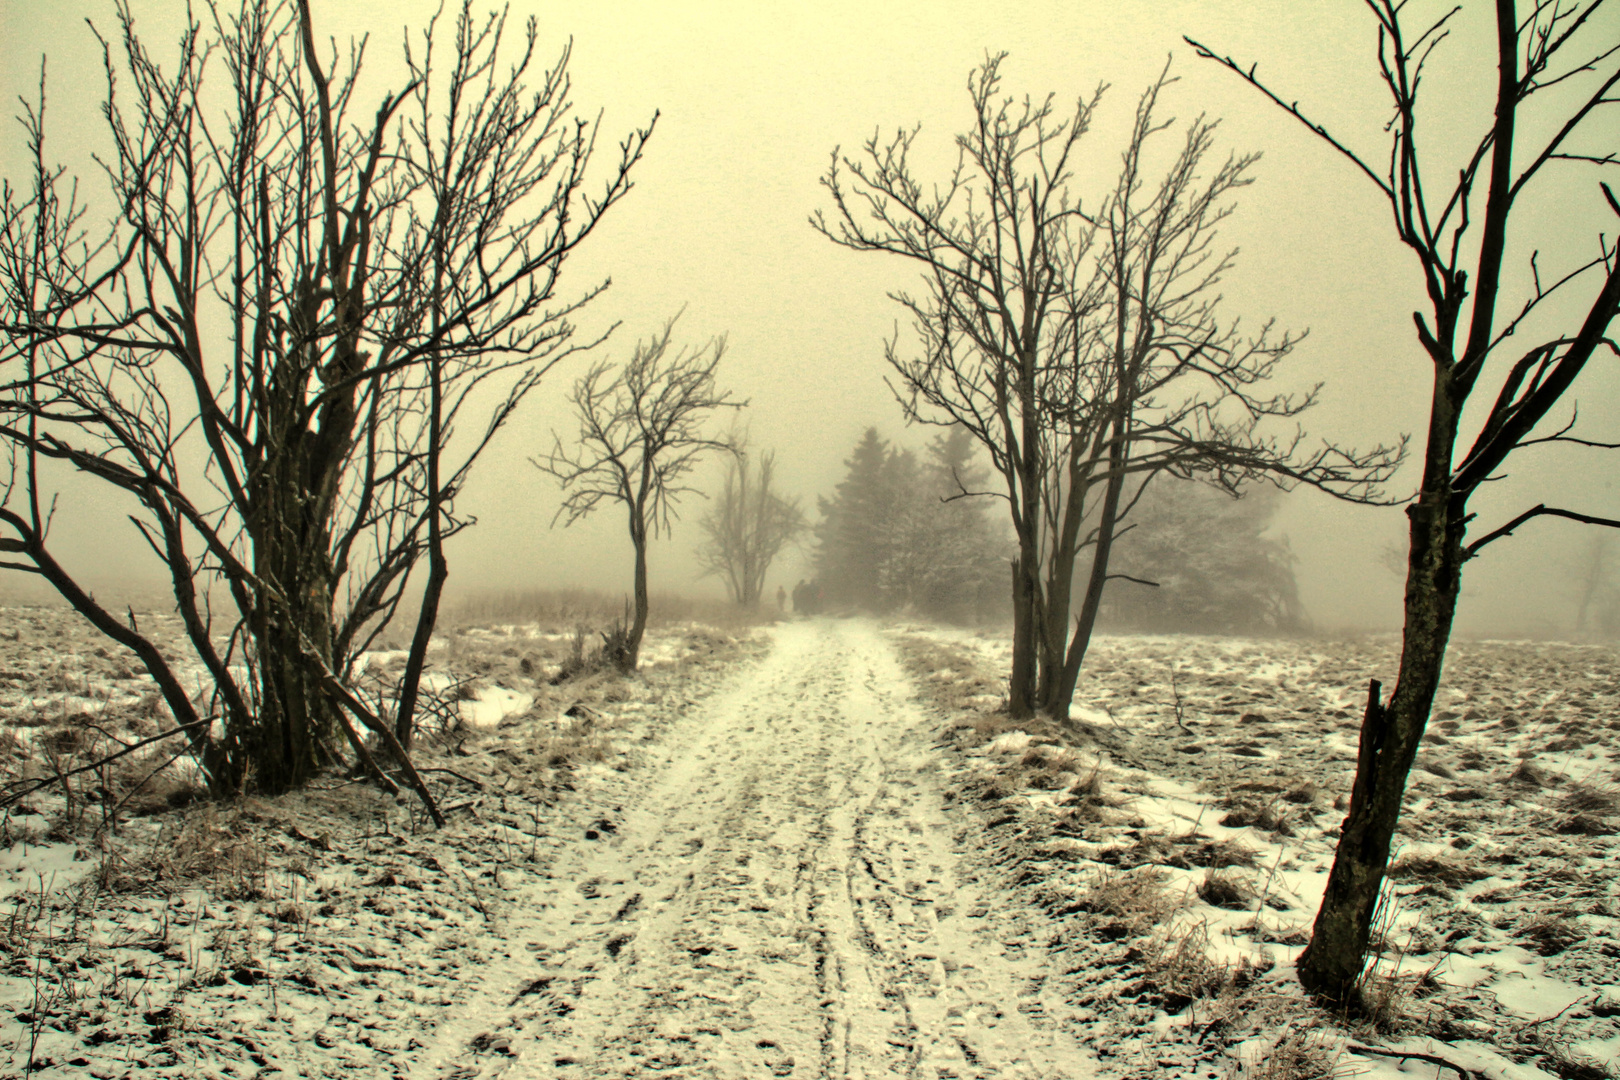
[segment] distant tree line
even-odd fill
[[[1007,581],[1016,550],[985,494],[990,473],[977,458],[970,434],[953,428],[935,437],[921,454],[891,444],[869,427],[845,462],[845,475],[830,498],[820,497],[814,561],[823,608],[915,613],[949,621],[970,622],[1007,615]],[[1171,478],[1144,489],[1123,514],[1100,620],[1110,630],[1263,634],[1301,632],[1309,626],[1295,579],[1295,558],[1286,541],[1270,532],[1283,493],[1268,484],[1244,488],[1238,498],[1208,484]]]

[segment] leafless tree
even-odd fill
[[[797,499],[779,495],[774,489],[774,452],[764,452],[755,457],[746,447],[746,439],[738,437],[720,491],[700,523],[708,539],[697,551],[705,575],[720,576],[732,601],[750,610],[758,606],[768,569],[785,546],[805,531],[807,522]]]
[[[1573,587],[1576,603],[1574,630],[1577,639],[1588,639],[1593,632],[1594,613],[1598,626],[1607,629],[1606,624],[1611,621],[1615,597],[1610,546],[1611,534],[1597,532],[1592,535],[1589,544],[1570,562],[1566,564],[1565,572]]]
[[[922,266],[926,292],[893,296],[909,313],[921,347],[917,357],[902,356],[897,338],[886,347],[897,394],[910,421],[963,427],[986,448],[1001,483],[994,494],[1007,500],[1019,550],[1013,569],[1014,637],[1009,702],[1013,715],[1066,717],[1106,582],[1111,545],[1132,505],[1156,474],[1201,475],[1234,491],[1244,480],[1305,481],[1352,499],[1371,499],[1401,456],[1398,447],[1357,454],[1328,445],[1307,452],[1303,431],[1274,435],[1264,422],[1297,417],[1314,403],[1316,394],[1266,396],[1259,390],[1297,339],[1272,339],[1269,323],[1251,338],[1218,315],[1215,289],[1234,258],[1212,246],[1234,190],[1246,184],[1255,156],[1231,157],[1204,174],[1215,124],[1200,117],[1185,128],[1181,149],[1155,184],[1143,165],[1156,137],[1174,126],[1155,117],[1159,95],[1171,81],[1167,70],[1141,97],[1117,184],[1089,211],[1071,189],[1073,171],[1103,88],[1060,117],[1052,99],[1017,101],[1000,96],[1000,54],[968,77],[975,124],[957,139],[958,163],[942,185],[924,184],[908,162],[919,130],[868,141],[858,161],[835,152],[824,183],[837,216],[814,215],[812,225],[843,247],[900,255]],[[1069,635],[1077,558],[1088,547],[1093,554],[1080,615]]]
[[[110,222],[95,223],[75,181],[45,156],[45,87],[24,114],[32,172],[23,186],[5,185],[0,232],[0,429],[11,463],[0,511],[13,570],[40,574],[101,630],[141,656],[217,792],[290,789],[340,757],[339,730],[365,761],[372,756],[350,719],[360,718],[404,766],[423,659],[447,571],[442,542],[471,523],[454,501],[477,457],[550,365],[578,347],[569,317],[603,286],[559,302],[556,289],[564,260],[626,192],[651,128],[630,134],[595,195],[586,186],[598,126],[572,116],[567,48],[530,88],[539,34],[532,19],[511,51],[503,15],[478,18],[465,3],[449,27],[434,21],[404,48],[406,84],[364,112],[360,71],[366,43],[319,43],[307,1],[247,0],[237,14],[188,24],[174,56],[160,61],[137,35],[129,8],[119,3],[117,42],[103,39]],[[198,709],[176,670],[135,621],[100,605],[51,550],[51,468],[72,467],[132,497],[134,527],[167,569],[192,655],[213,686]],[[396,698],[364,702],[345,685],[360,654],[396,611],[424,554],[429,565],[408,665]],[[478,391],[495,404],[473,431],[456,438]]]
[[[1366,0],[1378,26],[1378,64],[1392,107],[1389,155],[1366,156],[1264,85],[1253,69],[1191,41],[1201,56],[1216,59],[1314,132],[1380,190],[1392,208],[1397,235],[1416,257],[1425,284],[1428,312],[1414,312],[1417,335],[1432,368],[1429,424],[1422,477],[1409,517],[1403,648],[1396,686],[1385,703],[1378,680],[1371,682],[1350,806],[1312,939],[1299,961],[1300,980],[1316,995],[1348,1005],[1356,1000],[1376,904],[1407,779],[1438,688],[1466,560],[1535,517],[1552,516],[1615,527],[1619,522],[1539,503],[1470,540],[1470,500],[1519,448],[1559,443],[1614,449],[1576,434],[1573,408],[1566,419],[1549,417],[1595,352],[1618,350],[1608,331],[1620,305],[1620,260],[1598,223],[1620,207],[1609,187],[1591,175],[1588,202],[1570,202],[1565,214],[1593,218],[1594,252],[1544,277],[1536,255],[1510,252],[1511,224],[1531,185],[1558,169],[1602,170],[1619,162],[1602,108],[1620,104],[1620,48],[1594,18],[1604,1],[1540,0],[1521,16],[1512,0],[1495,0],[1495,99],[1480,110],[1480,133],[1459,167],[1433,154],[1419,105],[1425,66],[1463,8],[1449,5],[1414,36],[1403,22],[1405,2]],[[1580,304],[1580,317],[1542,334],[1544,302],[1553,297]],[[1509,263],[1524,258],[1530,289],[1511,300]],[[1495,391],[1480,408],[1467,409],[1482,380]],[[1458,124],[1450,112],[1435,141],[1449,141]],[[1477,425],[1471,442],[1458,443],[1466,425]]]
[[[678,315],[667,322],[661,333],[636,346],[630,360],[620,368],[599,361],[576,383],[570,398],[581,421],[578,442],[567,446],[555,434],[553,451],[533,464],[559,480],[566,495],[555,517],[571,525],[592,512],[605,501],[624,504],[634,551],[634,615],[621,665],[627,671],[635,671],[649,611],[647,556],[648,539],[669,531],[679,498],[694,491],[684,480],[707,451],[734,449],[729,438],[706,436],[704,426],[715,409],[746,407],[716,386],[715,371],[725,351],[725,338],[715,338],[700,349],[669,352]]]

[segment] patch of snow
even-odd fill
[[[989,743],[986,748],[988,753],[1002,755],[1021,753],[1028,749],[1032,739],[1029,733],[1019,730],[1004,733],[998,736]]]
[[[477,728],[493,727],[506,717],[528,711],[534,703],[534,694],[499,686],[479,686],[474,689],[475,698],[458,702],[459,714],[464,723]]]

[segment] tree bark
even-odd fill
[[[1309,944],[1298,962],[1298,976],[1309,993],[1342,1005],[1355,1003],[1374,915],[1407,780],[1438,689],[1460,589],[1464,518],[1450,491],[1448,460],[1439,461],[1439,484],[1425,491],[1409,510],[1410,551],[1403,645],[1398,682],[1386,706],[1377,701],[1378,682],[1373,682],[1362,727],[1356,778],[1330,876]],[[1454,439],[1447,437],[1440,445],[1448,451]]]
[[[1108,580],[1108,568],[1118,515],[1118,510],[1126,478],[1124,473],[1125,455],[1116,442],[1116,448],[1111,452],[1110,473],[1104,497],[1087,588],[1055,691],[1048,709],[1053,718],[1065,722],[1069,717],[1078,677],[1094,631],[1102,597]]]
[[[644,635],[649,611],[647,551],[647,535],[644,527],[639,535],[633,536],[635,551],[634,586],[634,617],[628,632],[623,669],[628,673],[636,671],[639,663],[639,651]]]
[[[1009,715],[1014,719],[1027,719],[1035,716],[1037,665],[1037,617],[1036,592],[1039,586],[1035,554],[1030,549],[1032,545],[1021,540],[1019,558],[1011,564],[1013,583],[1013,641],[1009,690]]]

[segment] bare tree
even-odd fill
[[[702,429],[715,409],[746,407],[716,386],[715,371],[725,351],[725,338],[715,338],[699,349],[669,352],[678,314],[666,323],[661,333],[636,346],[630,360],[618,369],[603,361],[594,365],[576,384],[570,397],[580,420],[579,444],[567,448],[554,433],[554,448],[545,458],[532,459],[537,467],[559,480],[566,495],[555,516],[572,525],[606,501],[625,505],[634,553],[634,615],[621,665],[627,671],[635,671],[649,611],[647,556],[648,538],[669,532],[678,499],[694,490],[683,480],[707,451],[734,449],[729,439],[709,437]]]
[[[927,185],[914,176],[908,160],[919,130],[902,131],[886,144],[872,137],[858,161],[835,152],[824,181],[836,208],[835,224],[818,211],[811,224],[843,247],[900,255],[922,266],[926,292],[893,296],[909,312],[922,349],[914,359],[900,355],[897,338],[886,346],[897,394],[910,421],[961,426],[986,448],[1001,484],[993,494],[1007,500],[1019,549],[1013,572],[1014,633],[1009,702],[1014,717],[1044,712],[1064,720],[1107,580],[1111,542],[1148,482],[1157,474],[1202,475],[1234,491],[1244,480],[1304,481],[1349,498],[1369,500],[1400,458],[1398,447],[1358,455],[1329,445],[1305,453],[1302,430],[1279,438],[1263,422],[1297,417],[1315,402],[1315,394],[1265,396],[1259,390],[1296,339],[1271,340],[1269,323],[1253,338],[1218,316],[1215,289],[1235,256],[1214,250],[1215,233],[1256,157],[1230,157],[1204,175],[1215,124],[1200,118],[1187,126],[1181,148],[1157,184],[1148,182],[1143,164],[1155,137],[1174,126],[1154,115],[1169,69],[1142,95],[1116,187],[1088,212],[1070,189],[1078,148],[1100,100],[1102,88],[1060,117],[1052,102],[1001,98],[998,54],[968,77],[975,124],[957,139],[958,162],[943,185]],[[1077,558],[1088,547],[1093,554],[1080,614],[1069,637]]]
[[[1519,448],[1558,443],[1614,449],[1575,434],[1575,411],[1544,425],[1594,353],[1619,351],[1608,332],[1620,305],[1620,258],[1594,220],[1595,253],[1544,277],[1534,250],[1526,258],[1529,289],[1509,300],[1510,225],[1528,187],[1555,169],[1600,169],[1619,162],[1600,109],[1620,103],[1620,49],[1593,20],[1604,0],[1538,2],[1522,17],[1511,0],[1494,3],[1497,79],[1494,101],[1481,110],[1481,131],[1459,168],[1420,146],[1420,89],[1428,60],[1462,9],[1450,6],[1413,36],[1402,21],[1406,5],[1396,0],[1366,0],[1378,26],[1378,64],[1393,107],[1387,167],[1382,152],[1368,158],[1266,87],[1253,69],[1191,41],[1201,56],[1216,59],[1314,132],[1380,190],[1392,208],[1397,235],[1416,257],[1425,282],[1428,312],[1414,312],[1417,335],[1433,371],[1428,436],[1417,499],[1410,504],[1403,646],[1396,686],[1386,703],[1377,679],[1370,684],[1350,805],[1311,942],[1299,960],[1300,981],[1315,994],[1342,1004],[1356,1001],[1374,912],[1408,775],[1434,702],[1467,559],[1536,517],[1551,516],[1610,526],[1619,522],[1539,503],[1470,540],[1470,500]],[[1584,313],[1568,325],[1537,334],[1544,301],[1554,296],[1579,303]],[[1620,206],[1609,187],[1593,175],[1587,204],[1570,203],[1566,213],[1606,218],[1599,190],[1614,213]],[[1470,398],[1490,370],[1494,394],[1468,415],[1474,438],[1460,445]],[[1440,140],[1448,142],[1457,124],[1449,112]]]
[[[13,570],[40,574],[97,627],[141,656],[217,792],[287,790],[339,759],[338,730],[365,761],[372,755],[350,721],[357,717],[405,764],[418,681],[447,571],[442,542],[471,523],[453,502],[481,451],[550,366],[576,348],[570,316],[603,286],[562,302],[555,295],[564,260],[624,194],[651,128],[631,134],[597,194],[585,190],[598,128],[571,115],[568,50],[529,88],[538,35],[533,19],[509,56],[503,15],[476,18],[464,3],[450,28],[433,21],[404,52],[408,81],[365,115],[357,100],[365,43],[319,45],[307,1],[248,0],[236,15],[188,25],[171,60],[160,63],[136,34],[129,7],[119,2],[117,46],[103,39],[111,221],[96,226],[74,180],[45,157],[45,89],[24,115],[32,172],[25,187],[5,186],[0,224],[0,425],[11,467],[0,508]],[[134,526],[167,570],[192,655],[214,685],[202,712],[131,613],[122,618],[93,599],[49,544],[51,467],[72,467],[132,497]],[[430,563],[406,674],[395,701],[364,702],[344,685],[358,656],[397,610],[423,555]],[[486,419],[464,438],[454,436],[478,389],[495,401]],[[227,82],[203,85],[208,58]]]
[[[736,438],[720,493],[699,523],[708,539],[697,551],[704,575],[720,576],[732,600],[744,609],[757,608],[768,570],[783,548],[806,530],[807,521],[797,499],[778,495],[774,487],[774,451],[752,456],[744,438]]]
[[[1593,614],[1597,615],[1597,624],[1605,630],[1612,617],[1615,595],[1610,554],[1610,534],[1599,532],[1593,534],[1585,550],[1568,563],[1565,571],[1572,584],[1576,602],[1574,630],[1577,639],[1588,639],[1593,632]]]

